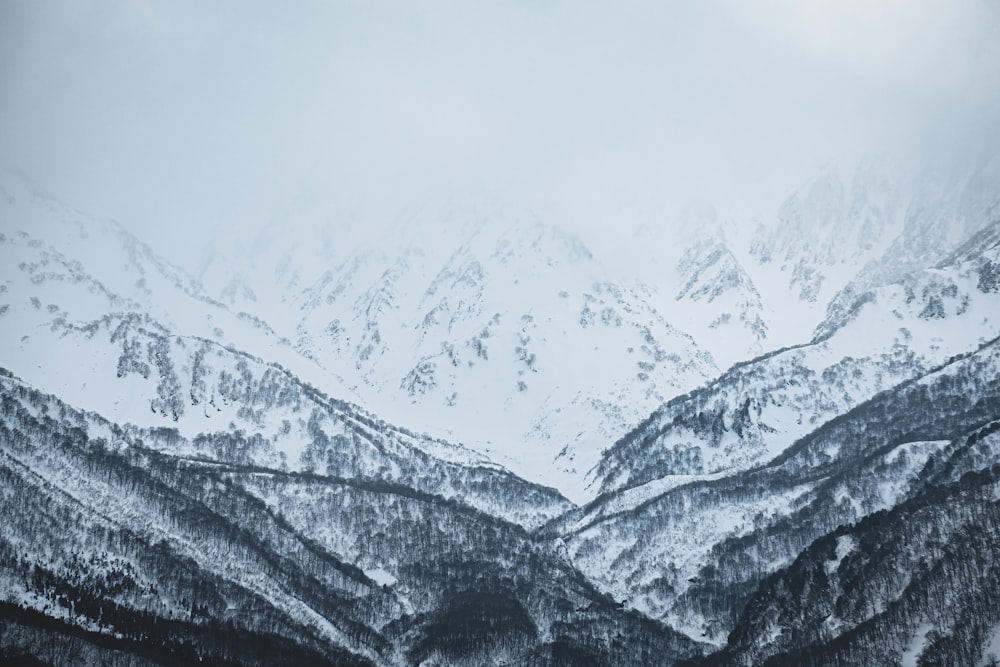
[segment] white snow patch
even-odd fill
[[[830,575],[836,572],[844,558],[852,552],[856,548],[857,544],[853,537],[849,535],[845,535],[837,537],[836,554],[836,558],[825,563],[825,572]]]
[[[992,629],[988,640],[983,649],[983,653],[976,667],[988,667],[992,664],[1000,661],[1000,624],[996,624]]]
[[[391,573],[379,568],[372,568],[364,570],[365,575],[381,586],[394,586],[397,580]]]
[[[917,662],[927,643],[927,636],[934,628],[933,624],[924,623],[919,626],[911,639],[905,652],[902,654],[900,663],[901,667],[917,667]]]

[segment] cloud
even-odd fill
[[[6,1],[0,10],[0,151],[70,201],[149,230],[298,215],[315,217],[343,205],[391,208],[432,191],[489,189],[514,199],[542,198],[579,209],[642,200],[665,202],[702,197],[723,206],[766,205],[829,158],[899,142],[997,106],[997,4],[973,0],[880,1],[774,0],[765,4],[720,0],[702,3],[598,2],[477,3],[457,2],[304,2],[280,9],[266,2],[110,1],[90,3]]]

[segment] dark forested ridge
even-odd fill
[[[865,665],[886,664],[957,665],[996,664],[1000,657],[1000,604],[1000,464],[985,470],[967,473],[954,483],[927,486],[921,493],[893,509],[873,514],[855,525],[840,528],[810,545],[791,566],[769,577],[754,594],[743,611],[724,651],[691,665]],[[921,477],[934,477],[937,466],[931,464]]]
[[[84,663],[121,664],[300,664],[479,664],[484,656],[502,656],[520,664],[643,664],[661,655],[688,656],[701,652],[695,643],[659,624],[627,610],[594,588],[560,554],[554,543],[533,538],[525,529],[458,503],[391,483],[350,480],[173,456],[154,447],[155,433],[140,441],[94,414],[80,412],[7,376],[3,377],[0,431],[4,534],[0,539],[0,570],[7,601],[3,608],[2,644],[7,658],[29,654],[44,663],[62,664],[72,654]]]

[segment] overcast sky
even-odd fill
[[[766,206],[829,160],[913,142],[927,132],[995,120],[1000,84],[1000,14],[996,0],[804,0],[673,2],[271,2],[179,0],[0,0],[0,154],[68,203],[129,224],[154,241],[179,237],[167,228],[201,229],[215,221],[316,218],[346,207],[389,209],[429,193],[486,191],[526,203],[541,198],[569,209],[633,202],[664,204],[703,199],[725,210]]]

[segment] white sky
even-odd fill
[[[430,193],[484,191],[527,204],[540,199],[570,211],[707,201],[724,210],[761,210],[831,159],[908,144],[927,134],[995,120],[1000,89],[1000,11],[996,0],[821,0],[638,2],[271,2],[176,0],[0,0],[0,160],[17,165],[58,196],[93,213],[118,218],[155,242],[169,244],[218,221],[255,224],[265,220],[334,219],[339,210],[388,211]]]

